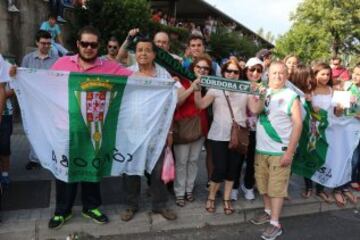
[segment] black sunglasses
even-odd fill
[[[196,68],[201,70],[208,71],[210,70],[210,68],[206,66],[203,66],[195,65]]]
[[[84,48],[88,48],[89,46],[93,49],[94,49],[98,48],[98,44],[99,46],[98,42],[90,42],[80,41],[80,46]]]
[[[229,73],[233,73],[237,75],[241,73],[239,72],[241,71],[237,70],[226,69],[225,72],[231,74]]]
[[[258,73],[262,73],[262,69],[261,68],[257,68],[256,67],[252,68],[248,68],[248,70],[251,72],[257,71]]]
[[[117,46],[109,45],[108,44],[108,48],[111,49],[117,49],[118,47]]]

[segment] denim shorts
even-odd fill
[[[2,118],[0,125],[0,155],[5,156],[9,156],[11,153],[10,149],[11,143],[11,137],[13,130],[13,128],[12,115],[3,115]]]

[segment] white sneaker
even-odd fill
[[[238,190],[237,189],[233,189],[231,192],[231,200],[236,201],[238,200]]]
[[[253,188],[249,189],[247,189],[244,185],[243,183],[241,186],[241,190],[245,193],[244,194],[245,199],[250,200],[254,200],[255,198],[254,190]]]
[[[11,12],[20,12],[18,8],[14,5],[12,5],[8,7],[8,11]]]

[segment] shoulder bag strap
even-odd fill
[[[235,119],[234,115],[233,110],[230,103],[229,96],[226,95],[224,90],[223,89],[223,93],[225,97],[230,111],[231,117],[233,122],[236,122]]]

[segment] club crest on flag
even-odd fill
[[[103,129],[107,114],[112,101],[116,96],[117,92],[113,90],[113,84],[105,81],[100,81],[100,78],[92,79],[88,78],[87,81],[80,84],[82,91],[74,91],[81,109],[81,114],[89,131],[92,143],[95,151],[98,152],[101,146],[103,138]]]

